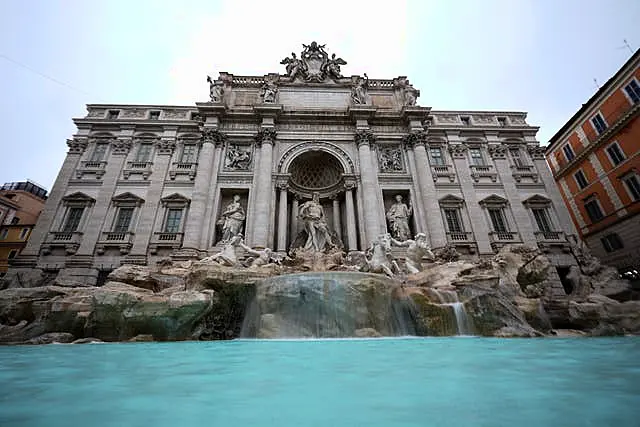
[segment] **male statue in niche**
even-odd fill
[[[331,233],[326,222],[323,209],[319,201],[319,193],[314,192],[311,200],[304,203],[299,209],[299,217],[303,222],[305,231],[307,232],[307,239],[304,245],[304,249],[311,249],[317,252],[321,252],[333,245]]]
[[[245,212],[240,202],[240,196],[237,194],[233,196],[233,201],[228,204],[217,223],[222,226],[222,237],[221,242],[228,242],[232,237],[242,234],[244,221],[246,217]]]
[[[410,202],[408,207],[403,201],[403,196],[399,194],[395,196],[396,203],[393,204],[386,215],[387,219],[388,219],[392,236],[399,241],[405,241],[410,238],[411,234],[409,226],[409,219],[413,212],[413,208]]]

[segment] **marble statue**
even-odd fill
[[[210,76],[207,76],[207,81],[210,86],[210,96],[211,102],[218,103],[222,102],[222,99],[224,90],[222,84],[218,82],[213,80]]]
[[[418,90],[411,85],[406,77],[401,77],[394,80],[394,86],[400,91],[402,98],[403,105],[408,106],[415,106],[417,102],[417,98],[420,94]]]
[[[244,244],[243,241],[243,237],[240,233],[231,237],[224,245],[221,251],[211,256],[204,258],[199,262],[204,264],[214,262],[222,265],[234,267],[239,265],[237,252],[239,248],[243,248]]]
[[[304,228],[307,233],[307,240],[303,249],[321,252],[333,245],[330,231],[326,222],[323,209],[319,202],[319,193],[314,192],[312,200],[305,202],[299,209],[299,213],[298,217],[303,221]]]
[[[268,264],[272,262],[272,256],[273,252],[270,248],[266,248],[262,250],[258,250],[251,248],[247,246],[244,243],[240,246],[249,254],[256,257],[249,263],[248,267],[260,267]]]
[[[401,241],[391,238],[391,243],[396,246],[402,247],[406,247],[405,265],[409,273],[412,274],[422,271],[422,262],[423,256],[432,261],[436,258],[432,252],[428,243],[426,234],[422,233],[418,233],[415,237],[415,240],[409,239]]]
[[[388,233],[379,235],[372,243],[366,252],[366,259],[368,271],[374,273],[383,273],[390,277],[394,276],[394,270],[399,273],[399,269],[396,262],[391,258],[390,254],[392,239]]]
[[[342,78],[340,65],[344,65],[348,64],[341,58],[336,58],[335,52],[331,57],[325,64],[323,68],[327,75],[332,78],[337,79]]]
[[[356,77],[355,83],[352,88],[351,97],[352,101],[354,105],[367,105],[367,100],[368,78],[367,74],[365,72],[364,78],[360,77]]]
[[[251,162],[251,155],[250,151],[246,150],[239,149],[237,145],[231,145],[227,150],[227,161],[225,167],[229,169],[240,170],[248,170]]]
[[[224,210],[218,223],[222,225],[222,237],[221,242],[228,242],[233,237],[241,234],[243,230],[243,225],[246,217],[245,212],[240,202],[240,196],[236,194],[233,196],[233,200]]]
[[[278,91],[278,87],[274,78],[265,78],[265,81],[261,88],[261,95],[263,103],[276,103],[276,98]]]
[[[399,194],[395,196],[396,203],[394,203],[386,214],[386,216],[389,222],[391,232],[394,238],[400,241],[405,241],[410,238],[409,218],[410,218],[413,212],[413,208],[410,203],[408,207],[403,201],[403,197]]]
[[[280,62],[280,64],[286,65],[286,73],[289,78],[293,81],[297,75],[302,74],[305,70],[305,65],[303,61],[297,58],[295,53],[292,52],[292,58],[287,57]]]
[[[379,157],[380,172],[396,172],[403,171],[402,152],[397,148],[387,148],[385,149],[381,149]]]

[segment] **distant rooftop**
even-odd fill
[[[6,183],[0,187],[0,191],[5,190],[23,191],[28,192],[44,200],[48,199],[47,198],[47,190],[41,186],[30,180],[25,181]]]

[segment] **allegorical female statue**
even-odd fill
[[[305,202],[299,209],[299,217],[303,222],[305,230],[307,233],[307,240],[303,249],[311,249],[318,252],[322,251],[333,245],[330,231],[325,220],[324,211],[319,202],[319,193],[313,193],[312,200]]]
[[[396,203],[394,203],[386,214],[388,221],[389,221],[391,233],[394,238],[400,241],[404,241],[410,238],[411,234],[409,226],[409,219],[412,215],[413,209],[411,205],[407,206],[403,201],[403,197],[400,195],[395,195]]]
[[[233,200],[224,210],[218,223],[222,225],[222,237],[221,242],[228,242],[233,237],[241,234],[243,230],[243,225],[246,217],[245,212],[240,202],[240,196],[236,194],[233,196]]]

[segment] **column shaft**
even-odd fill
[[[432,247],[437,248],[445,246],[447,242],[445,232],[445,230],[441,215],[435,187],[426,150],[424,144],[418,143],[414,148],[417,173],[421,194],[422,192],[422,202],[425,209],[426,221],[430,240]]]
[[[380,208],[378,205],[378,198],[377,194],[378,190],[375,180],[375,175],[372,163],[370,147],[368,143],[360,143],[358,150],[359,152],[360,170],[361,174],[362,190],[365,196],[363,197],[364,209],[364,222],[365,240],[367,244],[375,239],[377,235],[383,231],[381,227],[378,215]]]
[[[353,193],[351,189],[347,189],[345,192],[346,212],[347,230],[347,246],[349,251],[353,251],[357,250],[356,220],[355,215],[354,203],[353,198]]]
[[[213,216],[214,200],[215,202],[217,187],[217,181],[222,151],[222,144],[216,144],[214,154],[210,180],[208,183],[208,192],[205,198],[205,212],[202,221],[200,248],[207,249],[216,243],[212,240],[212,233],[211,229],[216,220]]]
[[[262,143],[260,166],[258,171],[259,177],[253,215],[255,215],[253,237],[253,242],[255,246],[264,247],[268,247],[268,237],[271,214],[271,208],[270,197],[272,193],[272,175],[271,177],[273,141],[265,139]]]
[[[337,196],[336,197],[333,201],[333,219],[334,227],[335,231],[340,239],[342,240],[342,231],[340,217],[340,204],[338,199]]]
[[[290,241],[292,242],[296,239],[298,232],[298,215],[299,203],[298,198],[294,196],[292,200],[291,216],[290,225]]]
[[[287,234],[287,188],[280,188],[279,203],[278,230],[278,235],[277,250],[282,252],[286,252]]]
[[[204,140],[198,160],[198,168],[195,179],[191,202],[187,219],[184,230],[183,248],[189,248],[198,249],[202,231],[202,227],[205,215],[210,182],[213,170],[214,146],[213,142]]]

